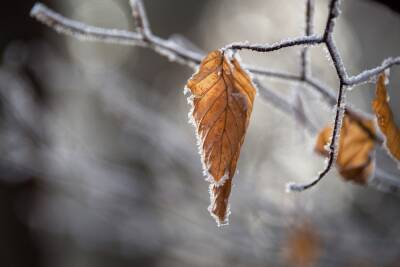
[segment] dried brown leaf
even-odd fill
[[[286,261],[288,266],[305,267],[309,267],[314,265],[320,255],[321,251],[321,244],[319,236],[317,232],[309,222],[303,222],[291,229],[289,233],[286,241],[283,245],[283,256]]]
[[[359,184],[365,184],[373,171],[375,162],[372,157],[372,153],[374,148],[374,138],[364,129],[368,129],[373,135],[375,132],[373,121],[369,120],[365,120],[361,122],[358,122],[346,116],[343,121],[338,148],[339,149],[336,162],[337,169],[343,178],[348,181],[352,181]],[[323,156],[328,156],[328,152],[325,148],[326,144],[328,144],[331,138],[332,133],[332,129],[329,125],[321,131],[318,136],[315,147],[315,150]]]
[[[386,138],[385,145],[388,150],[390,155],[397,160],[400,161],[400,130],[395,123],[394,120],[393,114],[389,105],[389,98],[386,87],[385,82],[386,77],[383,72],[379,77],[376,86],[376,96],[372,103],[372,108],[377,117],[378,125],[380,129]]]
[[[221,51],[217,50],[208,54],[203,60],[198,70],[190,79],[186,85],[192,94],[189,99],[193,109],[190,114],[192,121],[196,128],[199,150],[202,160],[204,173],[210,183],[211,204],[209,208],[212,215],[216,218],[218,225],[227,223],[227,218],[229,214],[228,200],[231,189],[232,179],[235,173],[238,159],[250,118],[256,91],[249,76],[241,67],[236,59],[229,60]]]

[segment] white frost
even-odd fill
[[[229,215],[231,214],[229,201],[227,204],[227,206],[223,220],[220,220],[220,218],[212,212],[213,207],[216,199],[212,189],[214,184],[210,184],[209,188],[210,200],[210,204],[208,208],[208,210],[210,214],[215,220],[217,224],[218,227],[229,225]],[[228,201],[227,198],[226,201]]]

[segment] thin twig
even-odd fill
[[[336,72],[341,84],[345,85],[345,81],[347,78],[347,74],[344,68],[344,65],[333,38],[333,34],[336,18],[340,15],[339,4],[340,0],[331,0],[329,7],[330,8],[327,23],[324,34],[324,41],[334,65]]]
[[[340,14],[340,7],[339,9],[340,0],[330,0],[328,16],[324,32],[324,38],[325,40],[330,36],[332,35],[335,25],[335,20]]]
[[[322,95],[324,100],[328,102],[329,105],[335,105],[336,103],[336,98],[334,92],[328,88],[319,81],[315,79],[312,77],[308,77],[304,82],[308,85],[316,90]]]
[[[126,45],[146,47],[149,47],[159,53],[183,64],[193,67],[201,62],[203,55],[193,52],[178,46],[174,43],[154,36],[150,33],[151,39],[151,46],[148,41],[144,41],[141,34],[123,30],[111,29],[106,29],[92,26],[66,18],[48,8],[48,7],[41,3],[36,3],[29,14],[39,21],[55,29],[57,32],[66,34],[81,40]]]
[[[305,35],[310,37],[313,33],[313,28],[314,6],[314,0],[306,0],[306,20]],[[309,77],[311,73],[311,69],[309,65],[309,60],[310,62],[308,47],[304,47],[301,52],[301,76],[302,80],[308,79],[306,78]]]
[[[106,43],[110,43],[139,46],[144,46],[146,45],[142,40],[141,36],[137,33],[123,30],[111,29],[106,29],[92,26],[73,20],[64,17],[48,8],[48,7],[41,3],[36,3],[32,9],[30,15],[46,25],[56,30],[57,32],[72,36],[78,39],[86,41],[97,41]]]
[[[314,35],[310,36],[304,36],[291,39],[285,40],[271,44],[249,44],[236,42],[228,45],[224,47],[224,49],[241,50],[246,49],[244,50],[249,50],[259,52],[270,52],[279,50],[283,48],[298,46],[302,46],[307,45],[307,46],[320,44],[324,42],[323,38],[321,36]]]
[[[324,41],[334,65],[340,84],[338,95],[336,102],[336,112],[333,127],[333,131],[329,145],[329,153],[326,167],[321,171],[315,179],[308,183],[302,184],[288,183],[287,190],[292,191],[303,191],[317,184],[329,171],[332,167],[338,152],[337,141],[339,138],[341,127],[346,107],[345,103],[346,95],[346,85],[349,85],[348,80],[348,76],[345,70],[340,54],[332,37],[335,25],[335,19],[339,16],[340,12],[339,6],[340,0],[331,0],[329,7],[329,14],[324,34]],[[362,129],[366,131],[370,135],[372,139],[379,143],[383,143],[381,139],[364,126]],[[358,123],[363,126],[362,119],[351,110],[347,113],[354,117]],[[381,69],[384,70],[388,66],[387,62]],[[364,74],[360,77],[365,77],[368,75]],[[330,95],[328,99],[332,99]],[[316,82],[314,86],[318,85]],[[319,87],[320,89],[324,87]],[[325,90],[323,90],[324,94]]]
[[[329,145],[328,158],[326,166],[318,175],[315,179],[308,183],[304,184],[287,183],[287,191],[302,191],[312,187],[318,183],[330,170],[335,162],[337,153],[338,153],[337,142],[339,138],[345,107],[345,102],[346,88],[344,85],[344,81],[347,77],[340,55],[338,52],[332,37],[335,24],[335,19],[340,15],[339,6],[339,0],[331,0],[329,7],[329,15],[327,21],[323,40],[328,49],[331,58],[334,64],[340,84],[336,104],[336,109],[333,127],[333,131]]]
[[[151,32],[146,12],[145,11],[143,4],[141,0],[131,0],[129,1],[131,8],[132,12],[132,16],[134,19],[137,31],[142,36],[144,40],[148,39],[151,34]]]
[[[308,183],[304,184],[288,183],[287,186],[287,191],[295,191],[299,192],[307,189],[312,187],[318,183],[328,173],[332,167],[336,159],[337,151],[337,143],[339,138],[340,130],[344,114],[344,107],[341,107],[345,100],[343,100],[346,90],[342,83],[339,89],[335,115],[333,131],[330,142],[329,147],[329,152],[328,159],[327,163],[325,167],[318,175],[314,180]]]
[[[264,76],[272,78],[280,79],[286,81],[302,82],[301,81],[301,77],[295,74],[288,73],[284,72],[268,70],[267,69],[253,66],[249,66],[243,63],[243,67],[252,73],[252,74],[260,76]]]
[[[187,49],[169,40],[162,39],[152,34],[149,27],[150,35],[152,37],[151,44],[142,40],[142,34],[124,30],[108,29],[92,26],[73,20],[69,19],[55,12],[42,3],[36,3],[33,7],[30,14],[34,18],[61,33],[66,34],[81,40],[134,46],[149,47],[162,55],[170,58],[170,60],[193,67],[199,64],[204,56],[203,54],[197,53]],[[376,76],[386,69],[394,65],[400,64],[400,58],[390,58],[383,61],[382,65],[362,72],[359,74],[351,77],[344,80],[344,85],[357,85],[366,81]],[[287,74],[271,70],[266,70],[255,66],[244,65],[244,67],[253,73],[259,75],[281,79],[298,80],[302,78],[292,74]],[[322,44],[321,36],[314,39],[318,43],[309,43],[311,39],[300,41],[305,45]],[[299,40],[294,39],[281,42],[287,47],[288,43],[295,42],[295,46]],[[314,82],[306,81],[310,86],[314,87]]]
[[[253,81],[257,87],[260,97],[265,100],[265,102],[269,103],[279,110],[286,114],[290,116],[297,115],[301,113],[299,105],[292,101],[286,100],[288,99],[280,95],[264,85],[260,83],[258,79],[254,78]],[[305,129],[312,133],[316,133],[316,128],[312,122],[308,117],[304,116],[303,115],[303,119],[299,121]]]
[[[399,65],[400,63],[400,57],[395,57],[397,58],[389,58],[384,60],[381,65],[371,69],[365,70],[359,74],[346,79],[345,82],[346,85],[357,85],[366,82],[371,79],[374,78],[381,73],[387,69],[394,65]]]

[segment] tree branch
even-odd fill
[[[335,162],[338,151],[337,144],[339,137],[343,119],[345,107],[345,101],[346,89],[344,86],[344,81],[347,77],[346,71],[345,71],[342,60],[334,42],[332,35],[335,25],[335,19],[340,15],[339,4],[339,0],[331,0],[329,7],[329,13],[323,39],[335,67],[340,83],[338,95],[336,102],[336,108],[333,130],[329,147],[328,159],[326,167],[318,174],[317,178],[306,184],[287,183],[287,191],[302,191],[312,187],[318,183],[330,170]]]
[[[140,34],[123,30],[111,29],[106,29],[92,26],[73,20],[64,17],[48,8],[43,3],[36,3],[32,9],[30,15],[46,25],[56,30],[57,32],[65,34],[84,41],[95,41],[107,43],[110,43],[139,46],[144,46],[146,45],[142,40]]]
[[[259,52],[270,52],[279,50],[283,48],[298,46],[302,46],[306,45],[308,46],[313,45],[317,45],[323,43],[323,38],[319,36],[316,35],[312,36],[304,36],[291,39],[285,40],[271,44],[249,44],[237,42],[224,47],[227,51],[228,49],[235,50],[249,50]]]
[[[138,33],[122,30],[99,28],[69,19],[53,11],[41,3],[36,3],[31,11],[31,16],[60,33],[68,35],[81,40],[135,46],[150,48],[161,55],[167,57],[172,61],[192,67],[196,67],[204,56],[203,53],[194,52],[185,48],[170,40],[162,39],[152,34],[147,19],[142,2],[139,0],[132,1],[130,3],[135,10],[134,12],[136,23],[147,30],[138,29]],[[276,71],[244,64],[243,67],[254,74],[288,81],[303,82],[311,88],[322,94],[329,104],[335,104],[335,97],[331,89],[317,83],[311,77],[303,80],[301,76],[293,74]],[[142,37],[145,31],[147,38]],[[365,117],[364,114],[359,114],[359,117]]]
[[[276,108],[289,116],[297,118],[300,113],[301,115],[301,107],[294,101],[290,101],[285,98],[267,87],[259,82],[259,80],[255,78],[253,81],[257,87],[260,97],[268,103],[272,104]],[[302,120],[298,120],[303,127],[311,133],[315,133],[317,129],[309,118],[305,116],[302,116]]]
[[[318,183],[329,171],[334,163],[337,152],[336,144],[339,136],[344,111],[357,122],[372,116],[351,109],[345,106],[344,102],[346,91],[346,86],[354,86],[372,79],[391,66],[400,64],[400,57],[386,59],[380,66],[367,70],[349,78],[338,50],[332,36],[336,18],[340,15],[339,0],[331,0],[329,6],[329,14],[323,36],[313,35],[313,20],[314,0],[306,0],[306,27],[305,36],[290,39],[270,44],[259,44],[233,43],[221,49],[241,50],[245,49],[260,52],[270,52],[294,46],[302,46],[301,65],[301,74],[297,75],[246,65],[242,66],[254,74],[294,82],[303,83],[324,96],[324,100],[330,105],[335,104],[336,110],[333,133],[330,144],[328,163],[315,180],[305,185],[298,185],[292,184],[288,186],[291,190],[299,191],[309,188]],[[92,26],[66,18],[57,13],[40,3],[35,4],[31,11],[31,16],[59,32],[83,40],[146,47],[150,48],[161,55],[168,57],[172,61],[195,68],[205,55],[186,48],[173,41],[157,37],[151,31],[142,1],[138,0],[129,0],[136,26],[137,32],[113,29],[106,29]],[[339,91],[336,98],[331,90],[312,77],[309,68],[307,50],[309,46],[322,44],[326,46],[335,68],[340,84]],[[286,101],[281,97],[269,90],[264,88],[256,81],[258,85],[262,90],[262,94],[267,94],[279,109],[285,110],[284,106],[290,106],[293,111],[293,103]],[[377,142],[382,141],[372,133],[376,138]]]
[[[151,48],[162,55],[167,57],[171,60],[193,67],[201,62],[203,55],[190,51],[182,47],[178,46],[173,42],[156,37],[151,34],[151,32],[146,32],[152,37],[145,41],[142,34],[123,30],[111,29],[106,29],[92,26],[66,18],[48,8],[48,7],[41,3],[36,3],[32,9],[30,15],[39,21],[54,29],[58,32],[74,37],[81,40],[126,45],[146,47]]]
[[[145,40],[149,38],[152,35],[151,32],[148,20],[143,4],[141,0],[131,0],[129,1],[131,8],[132,12],[132,16],[134,19],[137,31],[142,37]]]
[[[313,33],[314,24],[313,26],[314,9],[314,0],[306,0],[306,18],[305,35],[310,37]],[[308,79],[306,78],[311,75],[311,69],[309,65],[309,58],[308,47],[304,47],[301,52],[301,76],[302,80]]]
[[[305,184],[301,184],[289,183],[287,185],[287,191],[295,191],[299,192],[305,190],[314,186],[329,172],[333,165],[336,159],[337,153],[337,145],[342,124],[344,113],[344,99],[343,101],[346,89],[341,83],[339,89],[335,115],[333,131],[330,142],[329,147],[329,152],[327,164],[325,168],[318,174],[317,178],[310,182]]]
[[[395,65],[399,65],[400,63],[400,57],[395,57],[397,58],[389,58],[384,60],[381,65],[371,69],[366,70],[357,75],[351,77],[346,79],[345,82],[346,85],[357,85],[366,82],[372,78],[374,78],[381,73],[387,69]]]

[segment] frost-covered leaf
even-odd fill
[[[204,173],[211,184],[210,190],[211,198],[210,212],[216,218],[218,225],[227,223],[229,212],[228,200],[232,182],[240,152],[253,107],[253,103],[256,91],[249,76],[241,67],[235,58],[230,61],[221,51],[217,50],[208,54],[203,60],[198,70],[187,83],[187,89],[193,94],[188,98],[193,107],[190,116],[192,121],[196,128],[199,148],[203,165]]]
[[[210,199],[211,203],[208,209],[212,216],[216,219],[218,226],[228,224],[228,217],[230,213],[229,204],[229,196],[231,191],[232,183],[232,178],[230,178],[222,185],[217,185],[213,183],[211,184],[209,189],[210,191]]]
[[[389,98],[386,87],[385,82],[386,77],[384,73],[379,76],[376,86],[376,96],[372,103],[372,108],[377,117],[378,125],[380,129],[386,138],[385,145],[388,150],[390,155],[398,161],[400,161],[400,130],[395,123],[392,111],[389,105]]]
[[[336,163],[337,168],[340,174],[345,180],[354,182],[360,184],[365,184],[372,173],[374,168],[375,162],[372,156],[374,145],[374,138],[370,135],[375,133],[374,123],[370,120],[366,120],[362,121],[362,125],[358,122],[345,115],[343,122],[339,140],[338,153]],[[324,156],[328,156],[328,152],[325,148],[331,139],[332,129],[329,125],[320,132],[316,142],[315,149],[316,151]]]

